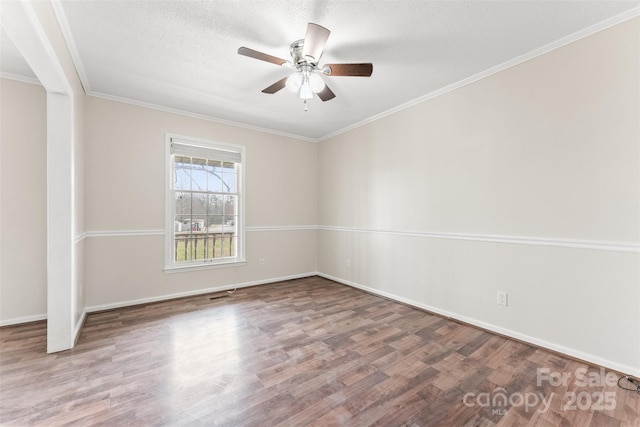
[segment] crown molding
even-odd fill
[[[36,77],[24,76],[11,73],[5,72],[0,71],[0,78],[2,78],[15,81],[42,86],[40,82]]]
[[[518,65],[525,62],[553,51],[557,49],[639,16],[640,16],[640,5],[598,23],[559,39],[483,71],[424,95],[400,105],[356,123],[326,135],[318,138],[318,142],[321,142],[376,121],[387,116],[391,115],[470,84]]]
[[[299,140],[307,142],[318,142],[318,139],[306,137],[299,135],[278,131],[271,129],[260,127],[232,121],[198,113],[191,112],[137,100],[93,91],[86,94],[90,96],[110,101],[122,103],[155,110],[193,118],[244,129],[254,131],[280,136]]]
[[[634,18],[640,16],[640,5],[593,25],[561,38],[541,47],[463,79],[380,113],[353,124],[317,138],[313,138],[262,127],[250,125],[203,114],[191,112],[146,102],[93,91],[91,88],[62,6],[60,0],[54,0],[52,4],[80,80],[87,95],[103,99],[175,114],[244,129],[290,138],[307,142],[319,143],[414,106],[465,86],[525,62],[624,22]]]
[[[92,90],[83,64],[62,5],[59,0],[52,1],[54,11],[74,64],[75,68],[86,95],[112,101],[175,114],[207,121],[275,135],[300,140],[307,142],[319,142],[314,138],[310,138],[299,135],[288,133],[218,118],[213,116],[191,112],[142,101],[103,93]]]

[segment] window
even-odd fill
[[[199,266],[216,265],[232,265],[244,261],[243,202],[243,171],[244,147],[205,140],[171,135],[166,136],[166,177],[165,269],[170,269]]]

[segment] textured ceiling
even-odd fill
[[[24,60],[22,56],[5,31],[4,28],[0,27],[0,70],[3,76],[28,81],[37,81],[36,77],[28,65]]]
[[[56,4],[59,19],[86,91],[90,94],[154,105],[313,140],[318,140],[561,39],[638,6],[638,1],[243,1],[62,1]],[[331,32],[320,63],[371,62],[375,65],[372,77],[324,77],[337,97],[325,103],[314,97],[305,113],[301,99],[284,89],[273,95],[262,94],[261,90],[291,73],[290,69],[238,55],[236,50],[242,45],[288,60],[290,42],[304,37],[308,21],[330,28]],[[2,39],[2,71],[17,74],[28,72],[20,65],[14,48]]]

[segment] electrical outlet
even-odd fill
[[[350,259],[346,259],[346,267],[349,268],[351,267],[351,261]]]
[[[259,265],[260,267],[264,267],[265,265],[265,261],[262,257],[260,260],[259,258]]]
[[[503,291],[498,291],[497,294],[497,304],[500,305],[507,306],[508,304],[508,293]]]

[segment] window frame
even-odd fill
[[[206,139],[174,134],[165,133],[165,177],[164,182],[165,198],[164,267],[165,273],[225,267],[234,267],[246,264],[245,249],[245,185],[246,153],[245,146]],[[175,233],[174,228],[175,210],[173,188],[173,162],[171,150],[172,142],[193,146],[225,151],[231,151],[241,155],[236,178],[237,206],[237,220],[236,257],[214,258],[179,262],[175,261]]]

